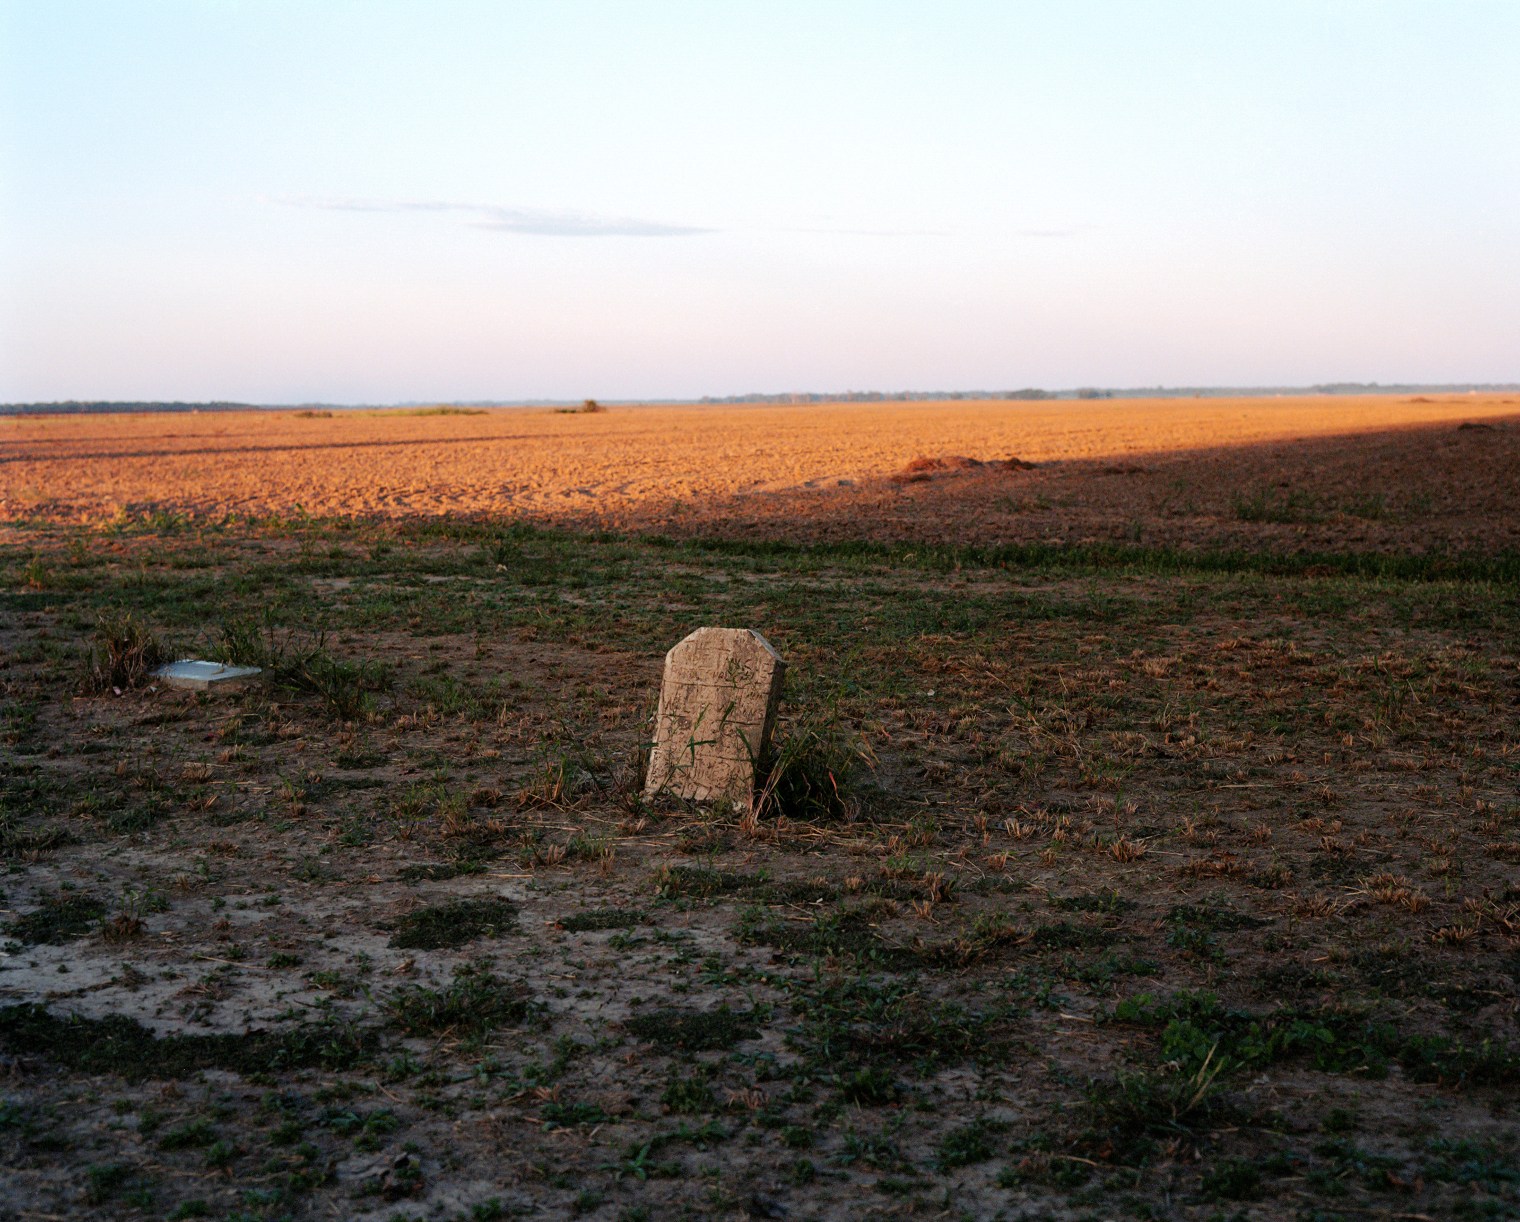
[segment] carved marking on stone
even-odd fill
[[[779,700],[785,663],[764,638],[753,630],[710,628],[698,629],[667,652],[645,792],[648,798],[665,791],[695,802],[722,799],[743,803],[750,799],[755,781],[755,766],[768,746]]]

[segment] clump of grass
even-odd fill
[[[8,928],[8,934],[25,944],[60,944],[88,935],[105,914],[104,905],[85,896],[64,893],[43,900],[39,908],[16,919]]]
[[[1260,1195],[1262,1177],[1261,1170],[1256,1163],[1243,1159],[1227,1158],[1206,1170],[1202,1177],[1201,1186],[1204,1193],[1211,1198],[1237,1201],[1251,1199]]]
[[[1124,1072],[1111,1079],[1094,1080],[1088,1091],[1085,1107],[1089,1139],[1098,1146],[1112,1150],[1121,1157],[1142,1157],[1158,1137],[1189,1137],[1218,1110],[1222,1085],[1219,1080],[1226,1063],[1215,1056],[1213,1047],[1196,1066]]]
[[[572,755],[567,754],[541,761],[537,771],[517,793],[516,802],[520,809],[562,808],[573,805],[583,795],[596,789],[598,784],[595,774]]]
[[[407,1034],[417,1036],[445,1035],[482,1036],[499,1027],[521,1025],[532,1015],[534,1007],[530,998],[521,987],[501,979],[482,967],[467,966],[458,970],[450,983],[439,990],[420,986],[404,989],[391,999],[389,1007],[394,1025]]]
[[[478,858],[471,857],[453,862],[443,863],[422,863],[409,865],[398,871],[398,879],[411,883],[426,881],[445,881],[459,876],[480,873],[485,869],[485,862]]]
[[[760,881],[757,877],[719,870],[711,867],[695,866],[661,867],[655,878],[657,896],[663,899],[686,897],[705,899],[747,890]]]
[[[93,1164],[85,1168],[85,1188],[84,1197],[87,1204],[99,1206],[117,1200],[126,1205],[146,1208],[151,1207],[153,1196],[149,1181],[136,1166],[126,1163]]]
[[[496,937],[516,930],[517,910],[511,902],[498,898],[462,899],[418,909],[401,917],[389,945],[396,948],[428,950],[459,947],[479,937]]]
[[[851,734],[833,719],[803,721],[793,726],[760,761],[756,776],[762,778],[756,788],[752,809],[756,818],[783,816],[791,820],[815,822],[852,821],[861,812],[861,778],[874,761],[863,739]]]
[[[735,930],[736,939],[744,943],[769,945],[788,953],[801,956],[850,960],[858,964],[870,964],[890,971],[920,964],[923,957],[914,948],[894,946],[877,935],[870,912],[859,909],[824,914],[811,922],[791,922],[746,913]]]
[[[210,1121],[204,1118],[196,1118],[168,1130],[158,1139],[158,1148],[167,1151],[197,1148],[212,1145],[217,1139],[217,1133]]]
[[[876,981],[864,976],[840,979],[815,987],[796,986],[791,1000],[801,1025],[788,1034],[788,1043],[805,1054],[811,1064],[824,1073],[847,1076],[862,1070],[910,1063],[923,1071],[997,1053],[1004,1044],[1002,1032],[1014,1015],[1010,1008],[996,1007],[976,1012],[951,1001],[928,1002],[911,983],[901,980]]]
[[[262,626],[249,619],[235,619],[223,625],[218,652],[225,663],[259,666],[273,682],[290,690],[317,694],[332,714],[345,721],[359,720],[373,711],[373,693],[385,690],[390,684],[389,670],[377,662],[351,662],[338,659],[327,650],[325,631],[312,636],[291,631],[281,638],[270,623]]]
[[[114,611],[101,614],[90,651],[85,688],[90,695],[125,691],[146,685],[156,669],[168,660],[167,654],[155,634],[131,611]]]
[[[205,1069],[223,1069],[251,1076],[299,1068],[348,1069],[371,1058],[378,1042],[374,1032],[333,1021],[305,1024],[280,1031],[251,1030],[242,1034],[174,1035],[158,1037],[134,1020],[116,1014],[102,1019],[54,1015],[40,1004],[21,1004],[0,1008],[0,1045],[14,1052],[43,1057],[67,1069],[89,1074],[114,1073],[134,1082],[145,1078],[175,1079],[188,1077]]]
[[[984,1162],[995,1155],[993,1136],[1007,1130],[1007,1124],[984,1117],[978,1117],[949,1131],[939,1141],[936,1162],[942,1171]]]
[[[685,1067],[680,1076],[674,1077],[669,1081],[660,1098],[661,1105],[670,1112],[680,1114],[699,1114],[716,1110],[718,1105],[715,1095],[699,1068],[695,1074],[688,1072],[692,1067]]]
[[[549,1129],[582,1126],[592,1126],[604,1124],[611,1118],[599,1105],[583,1101],[562,1102],[552,1101],[543,1106],[540,1115]]]
[[[334,766],[341,769],[354,770],[373,769],[384,765],[387,761],[387,756],[382,752],[370,749],[362,748],[353,750],[340,752],[334,757]]]
[[[396,818],[412,822],[436,817],[442,820],[452,812],[459,813],[463,808],[463,796],[450,792],[443,783],[435,781],[417,781],[391,796],[388,803],[390,811]]]
[[[102,931],[103,938],[109,942],[117,943],[130,941],[143,936],[147,928],[141,916],[139,907],[132,901],[128,900]]]
[[[1347,514],[1369,520],[1380,520],[1388,516],[1389,510],[1386,494],[1380,491],[1365,494],[1351,498],[1343,508]]]
[[[895,1075],[889,1069],[868,1066],[844,1072],[834,1076],[840,1098],[847,1103],[862,1107],[884,1106],[897,1100],[902,1093]]]
[[[1270,923],[1268,919],[1261,918],[1226,907],[1184,904],[1173,906],[1166,915],[1167,924],[1190,927],[1212,931],[1234,931],[1259,928]]]
[[[383,690],[389,683],[384,666],[377,663],[355,663],[343,661],[330,655],[320,645],[281,668],[278,676],[293,688],[317,693],[334,715],[344,720],[355,720],[370,712],[373,706],[372,692]]]
[[[1287,524],[1312,523],[1323,519],[1314,496],[1299,490],[1292,490],[1282,493],[1274,489],[1261,489],[1250,495],[1237,495],[1232,502],[1236,518],[1241,521],[1260,523]]]
[[[1105,929],[1073,924],[1069,922],[1040,925],[1031,935],[1031,945],[1042,950],[1065,950],[1100,949],[1109,945],[1115,940],[1114,932]]]
[[[644,914],[638,910],[615,908],[604,908],[584,911],[566,916],[558,922],[562,929],[573,932],[587,932],[633,928],[642,923]]]
[[[637,1038],[662,1046],[692,1051],[725,1050],[742,1041],[755,1038],[759,1032],[755,1012],[734,1012],[724,1005],[713,1011],[699,1011],[670,1008],[639,1014],[627,1020],[624,1025]]]
[[[1119,914],[1133,910],[1137,906],[1135,901],[1123,897],[1116,891],[1110,889],[1098,892],[1058,897],[1051,897],[1050,902],[1053,907],[1067,911]]]

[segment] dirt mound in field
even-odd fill
[[[924,483],[939,474],[987,470],[1012,470],[1031,469],[1036,465],[1016,458],[986,461],[960,455],[941,457],[919,456],[909,461],[901,471],[890,477],[896,483]]]

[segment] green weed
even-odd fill
[[[517,908],[509,901],[498,898],[452,900],[443,904],[420,908],[398,919],[390,945],[400,949],[432,950],[459,947],[480,937],[497,937],[517,930]]]
[[[601,908],[574,913],[560,919],[559,926],[569,932],[586,932],[635,928],[643,922],[643,913],[637,910],[620,908]]]
[[[1085,1109],[1091,1143],[1116,1150],[1121,1158],[1142,1158],[1156,1138],[1189,1136],[1217,1112],[1223,1085],[1219,1080],[1225,1065],[1210,1049],[1196,1065],[1167,1066],[1161,1069],[1123,1072],[1110,1079],[1095,1081],[1088,1090]]]
[[[388,1005],[394,1025],[409,1035],[440,1035],[483,1036],[500,1027],[522,1025],[536,1012],[527,990],[498,978],[485,969],[467,966],[458,970],[450,984],[440,989],[416,986],[397,992]]]
[[[1219,1161],[1206,1169],[1202,1178],[1201,1187],[1206,1196],[1229,1200],[1250,1200],[1260,1195],[1262,1176],[1261,1170],[1255,1162],[1241,1159],[1228,1158]]]
[[[759,762],[756,775],[761,779],[757,785],[753,806],[757,818],[781,817],[802,822],[828,822],[853,820],[860,813],[862,778],[875,761],[861,737],[848,733],[836,718],[800,721],[779,736],[770,753]]]
[[[713,1011],[696,1011],[668,1008],[639,1014],[625,1020],[624,1027],[637,1038],[664,1047],[681,1049],[688,1052],[727,1049],[740,1042],[755,1038],[758,1033],[758,1022],[754,1012],[737,1012],[721,1006]]]
[[[148,1078],[182,1079],[205,1069],[221,1069],[252,1076],[301,1068],[345,1069],[369,1060],[379,1044],[375,1032],[334,1021],[310,1023],[278,1031],[251,1030],[243,1034],[173,1035],[158,1037],[135,1021],[118,1015],[99,1019],[53,1015],[42,1005],[24,1004],[0,1008],[0,1045],[19,1053],[44,1057],[68,1069],[89,1074],[113,1073],[132,1081]]]
[[[107,911],[102,904],[88,897],[64,892],[43,900],[37,909],[18,918],[7,927],[7,933],[25,944],[59,944],[85,936],[93,931]]]
[[[933,1068],[999,1054],[1006,1046],[1006,1028],[1014,1013],[1006,1007],[975,1011],[952,1002],[928,1000],[909,983],[899,980],[876,981],[867,977],[845,977],[810,987],[798,983],[791,992],[791,1004],[800,1024],[788,1032],[787,1043],[804,1054],[816,1069],[828,1073],[861,1068],[908,1065],[925,1072]]]
[[[668,1111],[679,1114],[699,1114],[717,1110],[717,1100],[711,1088],[700,1072],[692,1073],[697,1067],[691,1066],[684,1069],[681,1075],[671,1079],[662,1093],[660,1102]]]
[[[936,1162],[943,1171],[988,1161],[995,1153],[993,1137],[1007,1130],[1006,1123],[994,1121],[984,1117],[978,1117],[949,1131],[939,1140]]]
[[[326,633],[313,635],[290,631],[281,636],[270,621],[261,624],[249,619],[233,619],[224,623],[217,652],[223,662],[260,667],[272,682],[289,690],[316,694],[332,715],[345,721],[362,720],[374,708],[373,694],[387,689],[391,682],[388,668],[377,662],[352,663],[333,656],[326,647]]]

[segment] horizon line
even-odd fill
[[[236,400],[127,399],[83,399],[37,400],[0,403],[0,414],[42,413],[50,409],[105,411],[118,410],[377,410],[437,407],[467,408],[560,407],[594,403],[617,406],[760,404],[817,404],[837,402],[946,401],[966,400],[1059,401],[1169,397],[1204,397],[1430,393],[1503,393],[1520,391],[1520,382],[1406,382],[1388,383],[1343,381],[1296,385],[1167,385],[1120,387],[1085,386],[1051,389],[1032,387],[999,390],[801,391],[758,392],[690,397],[594,397],[572,398],[540,397],[406,400],[387,402],[306,400],[283,402],[251,402]]]

